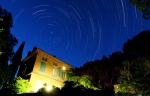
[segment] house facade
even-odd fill
[[[25,79],[28,79],[30,82],[32,86],[31,91],[33,92],[37,92],[40,88],[45,87],[47,87],[47,89],[51,89],[52,86],[58,87],[62,87],[64,85],[64,81],[67,80],[68,76],[67,75],[71,67],[71,65],[65,63],[54,56],[48,54],[40,49],[36,48],[35,48],[31,51],[33,52],[29,52],[28,55],[23,61],[21,65],[19,70],[18,75]]]

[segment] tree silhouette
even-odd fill
[[[17,44],[17,40],[11,33],[11,28],[13,23],[12,18],[12,17],[11,13],[7,11],[7,10],[0,7],[0,74],[1,72],[0,77],[0,88],[1,88],[6,79],[8,75],[7,76],[8,68],[8,61],[12,59],[14,51],[13,53],[13,47]]]
[[[128,93],[134,95],[132,94],[137,94],[141,92],[144,96],[149,96],[150,94],[149,88],[150,84],[148,81],[150,80],[150,41],[150,31],[148,30],[149,31],[144,31],[138,34],[131,39],[124,43],[122,55],[123,57],[122,62],[120,69],[120,76],[118,80],[121,86],[121,88],[120,88],[122,92],[126,92],[128,95]],[[115,61],[119,62],[121,58],[120,59],[121,55],[119,56],[118,54],[119,57],[116,57],[119,59],[117,60],[111,57],[112,60],[110,61],[111,63],[115,60]]]
[[[130,0],[130,2],[136,6],[143,14],[144,19],[150,19],[150,0]]]
[[[146,87],[149,86],[150,86],[150,83],[147,82],[150,80],[150,37],[150,31],[143,31],[131,39],[124,43],[123,50],[122,52],[115,52],[110,55],[107,57],[103,57],[103,58],[99,60],[91,61],[85,64],[81,67],[75,70],[76,74],[81,75],[89,75],[92,79],[95,84],[100,85],[101,85],[103,89],[109,92],[113,91],[113,85],[116,84],[120,83],[121,85],[124,84],[122,90],[123,88],[127,89],[123,92],[127,92],[132,91],[132,92],[128,94],[136,94],[137,89],[144,92],[150,89]],[[131,87],[132,85],[132,88],[128,88]]]
[[[14,55],[12,59],[12,63],[13,64],[9,65],[10,72],[11,70],[10,81],[13,81],[15,78],[16,73],[18,69],[21,64],[22,60],[22,55],[25,44],[25,42],[22,42],[22,43]]]
[[[150,39],[150,31],[144,31],[140,33],[132,39],[127,41],[124,45],[123,50],[124,53],[127,59],[132,59],[136,58],[149,57],[150,55],[150,41],[149,43]]]
[[[113,91],[113,67],[110,63],[110,61],[108,57],[104,57],[100,60],[97,60],[89,62],[85,64],[80,68],[78,69],[80,73],[79,74],[85,75],[89,75],[92,79],[94,83],[94,85],[97,85],[97,87],[101,87],[106,90]]]

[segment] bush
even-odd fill
[[[7,86],[3,88],[3,92],[10,94],[17,94],[26,93],[30,91],[31,85],[28,80],[22,79],[21,77],[17,77],[15,81],[11,82],[12,83],[5,85]]]

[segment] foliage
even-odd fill
[[[81,85],[77,84],[77,82],[71,81],[66,81],[65,84],[65,86],[61,89],[60,94],[60,96],[86,96],[86,88]]]
[[[150,87],[149,89],[150,83],[149,84],[150,76],[150,41],[150,31],[143,31],[130,40],[127,41],[124,45],[123,50],[125,58],[123,62],[123,65],[120,71],[120,78],[118,79],[121,86],[121,91],[125,93],[140,94],[138,93],[146,94],[150,93]]]
[[[66,81],[64,86],[65,87],[61,88],[59,95],[60,96],[113,96],[113,93],[109,91],[105,90],[95,90],[87,88],[81,85],[78,85],[77,82],[71,81]]]
[[[20,94],[20,93],[24,93],[29,92],[31,86],[28,80],[23,79],[20,77],[18,77],[15,82],[15,86],[14,87],[16,88],[16,92]]]
[[[150,30],[146,31],[144,31],[140,33],[131,39],[124,43],[123,50],[124,54],[126,58],[126,59],[130,60],[138,58],[149,57],[150,55],[150,41],[149,43],[150,39]]]
[[[122,61],[123,57],[121,52],[116,52],[111,55],[109,56],[111,57],[104,57],[100,60],[97,60],[89,62],[85,64],[80,68],[77,70],[78,74],[85,75],[91,76],[90,77],[93,82],[93,83],[96,87],[110,90],[114,91],[113,90],[113,84],[117,82],[117,78],[119,77],[120,68],[122,64]]]
[[[130,2],[136,6],[143,14],[144,19],[150,19],[150,1],[148,0],[130,0]]]
[[[130,65],[128,61],[125,61],[124,64],[124,66],[120,73],[121,73],[120,78],[118,79],[120,84],[116,85],[118,87],[115,88],[115,92],[120,92],[126,94],[135,94],[137,89],[136,88],[134,83],[132,83],[132,75],[130,71]]]
[[[124,62],[124,66],[122,70],[121,69],[121,74],[119,79],[118,79],[120,84],[119,85],[115,91],[118,92],[120,92],[126,94],[130,94],[132,96],[132,95],[136,95],[138,94],[147,92],[149,90],[149,86],[148,88],[149,84],[147,79],[146,81],[146,77],[145,79],[144,76],[148,77],[146,75],[150,69],[147,70],[147,64],[148,64],[148,65],[148,67],[150,63],[145,64],[143,63],[145,62],[149,62],[147,60],[145,61],[141,60],[141,58],[139,59],[133,59],[135,60],[131,62],[127,61]],[[146,70],[144,69],[146,68]]]
[[[25,43],[26,42],[22,42],[22,43],[14,55],[12,59],[12,62],[9,66],[9,70],[11,71],[11,75],[9,77],[10,79],[9,80],[10,82],[14,80],[15,76],[20,65],[22,61],[22,56],[23,50]]]
[[[136,83],[130,82],[122,82],[120,85],[120,92],[123,93],[136,94],[137,94],[138,90],[136,87]]]
[[[28,80],[22,79],[21,77],[17,77],[16,80],[9,85],[8,84],[8,89],[9,89],[13,90],[11,91],[18,94],[25,93],[30,91],[31,85]]]
[[[75,85],[73,86],[84,86],[85,88],[94,89],[95,90],[99,88],[97,88],[93,85],[92,80],[88,77],[90,76],[85,75],[83,76],[72,76],[69,81],[71,81],[75,82]]]
[[[90,76],[91,80],[95,83],[93,84],[101,85],[102,87],[102,89],[109,90],[113,90],[113,85],[116,84],[120,84],[119,92],[121,92],[125,94],[135,94],[144,93],[148,94],[150,93],[149,89],[150,83],[149,84],[150,76],[150,32],[148,29],[148,31],[144,31],[140,33],[131,39],[124,43],[123,50],[122,52],[116,52],[112,53],[109,57],[103,57],[102,59],[89,62],[85,64],[81,67],[77,69],[76,68],[76,72],[79,76],[86,75]]]
[[[4,9],[0,7],[0,74],[1,72],[0,77],[0,89],[2,88],[4,83],[6,83],[10,74],[9,71],[8,64],[8,60],[9,62],[12,58],[14,51],[13,53],[13,48],[17,43],[17,39],[11,34],[10,29],[12,26],[12,22],[13,24],[11,13]]]
[[[2,56],[3,54],[3,57],[4,55],[3,60],[7,60],[5,62],[12,58],[13,54],[13,48],[17,43],[17,39],[11,34],[10,29],[11,28],[13,24],[12,17],[11,13],[10,13],[6,10],[0,7],[0,19],[1,17],[0,22],[0,30],[1,28],[0,35],[0,52],[3,52]],[[1,58],[0,60],[2,60]]]

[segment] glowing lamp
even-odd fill
[[[62,70],[66,70],[66,67],[64,66],[63,65]]]
[[[116,93],[120,92],[121,88],[120,90],[120,84],[115,84],[114,87],[115,94]]]
[[[37,79],[36,84],[34,87],[34,91],[36,92],[43,87],[44,87],[44,85],[43,81],[39,80],[38,81]]]
[[[53,87],[49,85],[45,87],[47,92],[50,92],[53,88]]]

